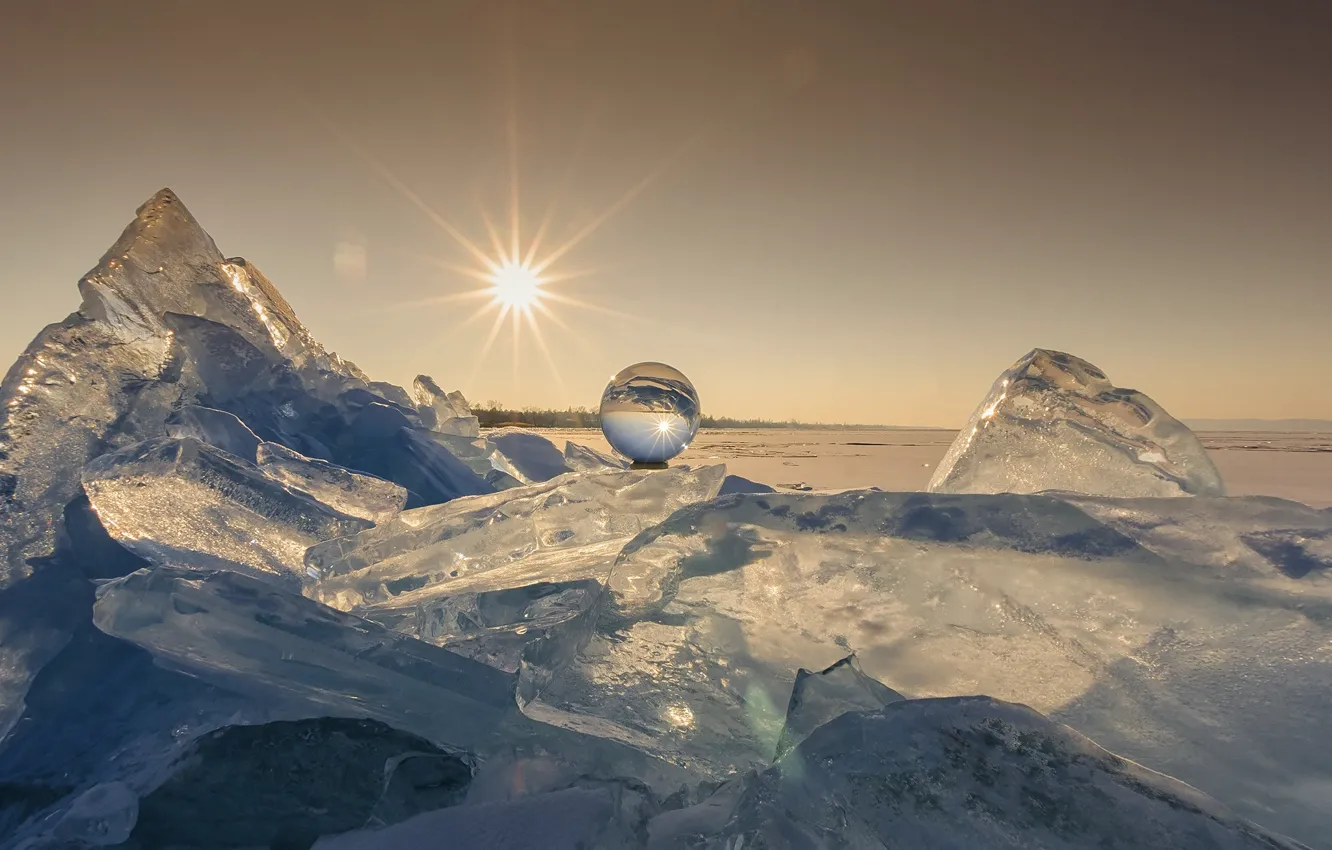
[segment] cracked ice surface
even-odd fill
[[[767,763],[783,724],[781,706],[797,668],[830,665],[852,651],[867,674],[909,697],[985,694],[1033,706],[1117,751],[1195,784],[1270,827],[1308,834],[1332,825],[1311,791],[1332,781],[1332,764],[1299,742],[1332,735],[1326,704],[1332,696],[1332,574],[1315,569],[1294,580],[1273,560],[1250,548],[1249,570],[1215,566],[1216,550],[1188,543],[1208,536],[1207,501],[1144,530],[1122,520],[1112,527],[1067,502],[1046,496],[853,493],[834,495],[742,495],[686,508],[625,546],[612,572],[595,633],[573,663],[546,670],[524,668],[528,715],[617,739],[717,777]],[[1232,498],[1213,502],[1231,514],[1247,513],[1247,524],[1313,540],[1330,531],[1326,514],[1294,504]],[[1139,516],[1148,516],[1161,500],[1140,500]],[[1134,510],[1131,500],[1105,500],[1121,512]]]
[[[1025,493],[1054,490],[1118,497],[1225,495],[1221,477],[1195,434],[1144,393],[1113,386],[1104,373],[1086,361],[1061,352],[1035,349],[1001,374],[939,464],[928,488],[933,492],[968,493]]]
[[[306,557],[307,567],[319,576],[305,588],[309,597],[429,641],[458,648],[480,637],[504,638],[496,630],[516,631],[516,647],[540,634],[540,627],[588,612],[596,594],[586,580],[602,581],[622,546],[634,536],[687,505],[715,497],[726,471],[722,465],[693,470],[682,467],[658,471],[621,471],[589,475],[571,474],[536,484],[404,512],[386,525],[312,547]],[[524,587],[535,588],[521,604],[483,595]],[[486,618],[479,609],[513,611],[511,622]],[[504,652],[503,666],[513,670],[517,658]],[[543,587],[560,594],[557,605]]]

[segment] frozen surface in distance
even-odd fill
[[[611,378],[603,393],[600,406],[601,427],[610,445],[620,454],[634,462],[657,463],[666,461],[681,453],[696,436],[701,419],[701,411],[697,391],[687,377],[674,368],[662,363],[644,362],[627,367]]]
[[[374,476],[357,473],[332,463],[306,457],[279,444],[263,443],[257,447],[256,461],[265,474],[292,489],[302,492],[341,513],[379,523],[390,520],[402,510],[408,497],[407,490],[394,483]]]
[[[264,475],[259,468],[194,438],[151,440],[96,459],[85,468],[84,486],[92,505],[110,535],[134,553],[156,564],[175,564],[205,569],[232,568],[287,581],[299,581],[306,549],[318,541],[352,533],[372,525],[369,521],[343,514]]]
[[[663,520],[682,507],[714,497],[726,472],[721,465],[697,469],[627,470],[597,474],[569,474],[542,483],[404,512],[397,519],[368,531],[312,547],[305,560],[312,575],[320,576],[305,589],[308,596],[338,609],[352,612],[422,639],[446,645],[479,637],[458,621],[459,603],[449,599],[463,595],[587,580],[603,581],[621,547],[637,534]],[[487,619],[487,629],[526,629],[534,625],[524,616],[510,623]],[[571,614],[585,607],[581,602],[571,608],[561,604],[557,611]]]
[[[1086,361],[1061,352],[1035,349],[1002,374],[959,434],[938,466],[928,489],[933,492],[970,493],[1026,493],[1054,490],[1118,497],[1225,495],[1221,477],[1195,434],[1144,393],[1113,386],[1103,372]]]
[[[1079,734],[1025,707],[982,697],[898,701],[878,711],[845,714],[817,730],[796,749],[746,787],[731,821],[708,848],[895,847],[946,850],[1082,850],[1098,846],[1129,850],[1299,850],[1300,845],[1243,820],[1196,789],[1111,754]]]
[[[1230,522],[1243,513],[1246,536],[1263,528],[1313,540],[1329,530],[1326,513],[1273,500],[1118,500],[1117,510],[1137,512],[1110,525],[1073,504],[1050,496],[907,494],[860,491],[833,495],[738,495],[686,508],[625,546],[612,571],[595,632],[573,662],[553,670],[524,669],[527,714],[621,740],[717,777],[767,764],[777,743],[796,670],[825,667],[853,652],[865,673],[910,698],[983,694],[1030,705],[1125,756],[1196,785],[1257,822],[1304,840],[1332,830],[1332,817],[1319,795],[1332,781],[1332,756],[1306,742],[1332,736],[1332,659],[1321,648],[1332,642],[1332,572],[1314,569],[1294,579],[1276,562],[1235,538],[1228,546],[1248,560],[1224,565],[1214,544],[1199,545],[1219,523],[1206,512],[1209,504]],[[1198,510],[1145,522],[1163,501],[1187,503]]]

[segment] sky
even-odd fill
[[[608,376],[634,361],[664,360],[691,376],[707,413],[810,421],[959,426],[1001,371],[1032,347],[1058,348],[1097,363],[1117,384],[1144,390],[1180,418],[1332,418],[1332,6],[1309,1],[1145,0],[821,0],[550,0],[402,2],[0,1],[0,360],[12,360],[43,326],[78,308],[77,284],[153,192],[171,186],[229,256],[244,256],[270,276],[317,338],[379,379],[405,384],[422,371],[473,399],[517,406],[596,406]],[[468,241],[493,256],[487,217],[508,252],[515,220],[523,255],[545,218],[537,259],[568,245],[546,271],[549,311],[514,339],[507,320],[482,357],[496,312],[474,317],[485,298],[438,299],[480,288]]]

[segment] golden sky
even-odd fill
[[[1117,383],[1146,391],[1179,417],[1332,417],[1332,13],[1324,3],[1124,0],[915,0],[390,2],[1,2],[5,24],[0,34],[0,359],[11,360],[40,328],[77,307],[76,279],[96,263],[144,199],[172,186],[228,255],[246,256],[274,280],[316,337],[378,378],[404,384],[423,371],[474,399],[546,406],[595,405],[608,375],[637,360],[665,360],[695,380],[706,412],[807,420],[959,425],[999,372],[1031,347],[1061,348],[1098,364]],[[549,359],[524,327],[516,361],[508,323],[480,359],[492,318],[463,323],[481,302],[420,302],[480,285],[449,266],[478,265],[423,207],[492,254],[483,211],[508,245],[516,171],[519,239],[524,249],[550,211],[541,254],[586,231],[549,271],[590,273],[547,284],[550,291],[612,312],[548,302],[567,329],[536,313]]]

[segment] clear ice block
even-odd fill
[[[953,442],[930,482],[929,491],[957,493],[1027,493],[1054,490],[1118,497],[1225,495],[1222,479],[1197,436],[1144,393],[1113,386],[1104,373],[1086,361],[1061,352],[1035,349],[1002,374]]]

